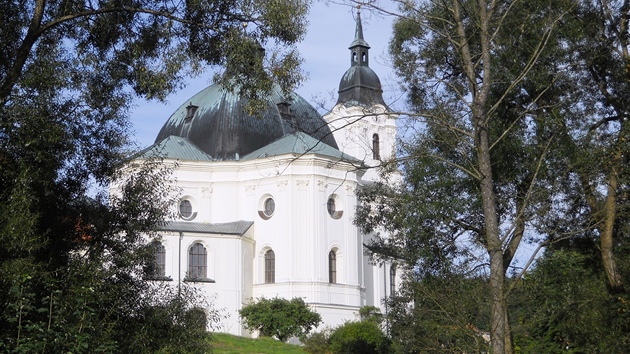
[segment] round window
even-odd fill
[[[272,216],[275,210],[275,201],[271,198],[267,198],[264,203],[264,210],[263,212],[265,216],[270,217]]]
[[[343,205],[339,205],[339,204],[335,195],[332,195],[328,198],[327,203],[327,211],[330,216],[334,219],[338,219],[342,217],[343,213]]]
[[[180,203],[179,208],[179,212],[182,218],[186,219],[191,217],[192,215],[192,206],[190,201],[188,200],[182,200]]]
[[[328,213],[332,216],[334,215],[336,211],[336,207],[335,200],[333,197],[330,197],[327,202],[327,209]]]

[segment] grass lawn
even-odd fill
[[[218,354],[238,354],[242,353],[253,354],[305,354],[307,353],[299,346],[284,343],[271,338],[265,337],[254,339],[241,337],[223,333],[212,333],[212,341],[213,353]]]

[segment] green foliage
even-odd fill
[[[515,343],[522,353],[627,353],[630,348],[630,317],[627,312],[629,307],[625,297],[617,295],[610,295],[606,288],[606,279],[595,253],[588,254],[574,250],[549,250],[537,263],[536,268],[517,288],[519,302],[514,304],[514,325]]]
[[[489,335],[490,319],[490,310],[487,298],[488,285],[487,280],[481,277],[468,277],[458,274],[427,275],[427,276],[405,284],[397,297],[388,299],[388,315],[393,351],[397,353],[418,353],[431,352],[454,353],[480,353],[488,351],[488,344],[483,337]]]
[[[407,267],[400,299],[391,299],[392,337],[402,350],[472,352],[487,350],[476,331],[491,331],[494,352],[511,352],[506,306],[513,311],[512,324],[518,327],[517,347],[523,352],[627,352],[628,317],[625,311],[627,298],[629,232],[630,150],[630,93],[628,1],[557,1],[485,2],[463,1],[401,1],[390,48],[393,64],[406,91],[409,109],[408,132],[399,146],[400,167],[404,178],[400,186],[372,185],[360,190],[356,222],[367,232],[389,231],[387,237],[376,237],[369,248],[375,258],[394,259]],[[552,248],[537,264],[535,271],[520,284],[517,277],[509,278],[510,268],[524,241]],[[478,283],[489,274],[490,290]],[[489,302],[493,304],[490,326],[487,314]]]
[[[324,330],[312,333],[304,338],[302,341],[304,350],[311,354],[331,354],[330,345],[330,336],[333,329],[327,328]]]
[[[379,325],[381,324],[383,320],[383,316],[381,312],[380,313],[380,308],[373,306],[362,306],[359,310],[359,316],[362,322],[363,321],[370,321],[375,323]]]
[[[389,353],[389,341],[387,337],[376,323],[372,321],[361,321],[359,322],[348,322],[335,329],[331,334],[329,339],[330,343],[330,350],[336,354],[368,354]]]
[[[342,353],[390,353],[390,341],[384,333],[381,327],[383,320],[383,316],[380,312],[379,308],[372,306],[364,306],[359,309],[360,322],[348,322],[333,329],[328,328],[322,331],[314,333],[303,339],[304,348],[308,353],[315,354]]]
[[[276,297],[272,299],[261,298],[243,307],[239,312],[241,318],[243,318],[245,327],[252,331],[256,330],[260,330],[260,335],[274,337],[283,342],[287,341],[291,337],[300,337],[309,333],[311,329],[318,326],[321,322],[321,316],[317,313],[311,310],[305,302],[300,298],[294,298],[290,300]]]

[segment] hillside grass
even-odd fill
[[[252,354],[306,354],[307,352],[297,345],[287,344],[268,337],[254,338],[246,338],[223,333],[212,333],[212,352],[216,354],[239,354],[243,353]]]

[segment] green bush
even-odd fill
[[[387,353],[389,349],[389,340],[375,321],[362,321],[360,322],[348,322],[334,330],[329,339],[330,345],[329,349],[336,354],[372,354]]]
[[[245,327],[250,330],[259,330],[262,336],[274,336],[278,339],[284,342],[293,336],[300,337],[309,333],[311,329],[318,326],[321,321],[321,316],[317,313],[311,310],[301,298],[294,298],[290,300],[276,297],[272,299],[261,298],[254,302],[243,307],[239,312],[241,318],[243,318]]]
[[[320,332],[315,332],[303,339],[302,344],[305,351],[311,354],[327,354],[331,353],[329,348],[330,344],[329,339],[331,334],[331,330],[332,329],[328,328]]]

